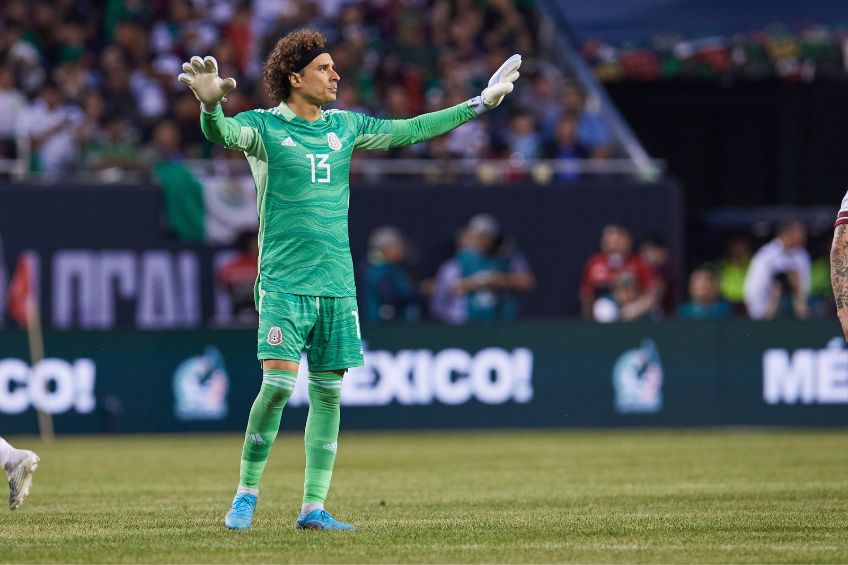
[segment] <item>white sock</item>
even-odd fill
[[[0,436],[0,468],[2,468],[8,473],[11,469],[13,460],[16,459],[15,454],[15,449]]]
[[[307,503],[303,503],[301,509],[301,517],[313,511],[320,509],[324,509],[324,506],[323,502],[311,502]]]
[[[259,492],[259,488],[251,488],[245,487],[242,485],[240,483],[237,489],[237,494],[239,494],[248,493],[258,497]]]

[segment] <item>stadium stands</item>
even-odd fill
[[[555,143],[555,125],[563,116],[578,120],[578,138],[589,156],[602,160],[615,155],[613,139],[596,107],[568,105],[566,92],[579,89],[568,72],[548,62],[533,30],[539,15],[530,3],[512,0],[487,3],[440,0],[429,2],[272,2],[265,0],[110,2],[106,5],[82,0],[58,3],[11,0],[0,7],[0,111],[17,118],[0,128],[0,171],[16,177],[83,178],[108,181],[144,178],[156,157],[155,130],[163,123],[174,123],[180,131],[180,159],[206,159],[213,155],[213,147],[203,140],[197,125],[198,106],[190,92],[176,81],[181,62],[196,53],[216,56],[223,76],[234,76],[239,86],[224,105],[230,115],[246,109],[276,105],[260,87],[263,58],[282,33],[309,25],[327,34],[343,84],[337,106],[383,117],[407,117],[462,101],[477,91],[506,54],[522,52],[529,89],[506,103],[535,117],[529,126],[537,140],[529,153],[517,147],[508,127],[510,112],[502,112],[468,124],[440,140],[379,155],[368,154],[369,161],[392,156],[393,162],[373,164],[357,158],[354,171],[367,181],[377,173],[420,174],[442,181],[447,174],[427,163],[453,161],[452,174],[485,180],[527,178],[543,182],[607,170],[629,172],[628,163],[604,165],[596,161],[558,162],[559,153],[543,153],[542,146]],[[547,165],[534,167],[537,158],[552,156]],[[483,168],[480,161],[495,158]]]

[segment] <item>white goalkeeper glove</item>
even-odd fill
[[[468,105],[479,115],[490,109],[497,107],[501,102],[506,94],[510,93],[514,87],[514,83],[520,75],[518,71],[522,61],[520,54],[515,54],[505,61],[490,79],[486,88],[482,91],[480,95],[468,101]]]
[[[234,78],[221,79],[218,75],[218,65],[215,57],[207,56],[202,59],[198,56],[193,56],[189,62],[183,63],[182,68],[184,72],[178,76],[178,81],[189,87],[200,102],[205,111],[211,111],[237,86]]]

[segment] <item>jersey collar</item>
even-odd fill
[[[286,102],[281,102],[277,108],[278,110],[278,114],[281,115],[288,121],[292,120],[294,118],[299,117],[284,103]]]
[[[281,102],[277,108],[277,113],[286,119],[286,121],[290,121],[294,119],[300,120],[306,123],[316,123],[305,120],[296,114],[287,106],[285,102]],[[322,109],[321,117],[316,121],[321,121],[324,117]]]

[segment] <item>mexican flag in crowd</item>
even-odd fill
[[[258,227],[255,186],[252,177],[248,174],[233,175],[228,173],[206,175],[197,173],[180,161],[174,160],[162,160],[155,165],[154,174],[162,189],[168,226],[185,242],[219,245],[231,245],[238,235],[245,231],[256,231]]]

